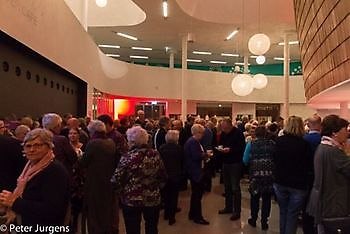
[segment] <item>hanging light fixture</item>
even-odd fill
[[[252,78],[247,74],[237,74],[233,79],[231,85],[231,87],[234,93],[239,96],[246,96],[250,94],[253,90]]]
[[[265,56],[261,55],[260,55],[256,57],[256,60],[257,64],[264,64],[266,60]]]
[[[261,89],[265,88],[268,82],[267,77],[263,74],[256,74],[255,76],[254,74],[253,81],[253,87],[257,89]]]
[[[107,0],[95,0],[97,6],[101,7],[101,8],[106,6],[107,4]]]
[[[266,53],[269,50],[270,46],[270,39],[266,34],[260,33],[254,35],[249,39],[248,43],[248,47],[250,52],[256,55],[262,55]],[[260,20],[261,22],[260,15],[260,10],[261,12],[260,4],[260,0],[259,1],[259,24],[259,32],[260,32]]]

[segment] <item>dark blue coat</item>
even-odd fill
[[[187,141],[184,147],[185,155],[185,167],[190,179],[196,182],[200,182],[201,176],[201,174],[202,162],[204,154],[203,147],[202,148],[200,142],[191,137]]]

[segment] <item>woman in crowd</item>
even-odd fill
[[[160,189],[165,185],[167,178],[166,171],[158,152],[154,150],[147,145],[148,139],[148,133],[138,125],[127,130],[126,133],[130,149],[126,154],[122,155],[119,165],[112,180],[120,193],[120,197],[122,205],[123,213],[127,234],[135,234],[140,233],[141,225],[141,216],[143,215],[145,222],[145,234],[158,234],[158,224],[161,200],[160,195]]]
[[[302,119],[296,116],[291,116],[288,119],[284,129],[283,135],[277,138],[276,143],[276,153],[274,158],[275,166],[275,182],[274,187],[280,210],[280,234],[295,234],[297,230],[297,222],[298,216],[302,209],[307,196],[307,188],[308,184],[306,179],[313,169],[312,164],[312,156],[309,144],[303,139],[304,133],[304,125]]]
[[[75,151],[79,160],[73,165],[73,169],[72,188],[71,187],[72,193],[71,197],[72,215],[72,228],[74,233],[78,228],[78,219],[79,215],[82,211],[83,203],[83,195],[85,176],[83,168],[81,167],[80,160],[82,158],[83,152],[83,145],[84,144],[79,141],[80,132],[78,128],[70,128],[68,136],[70,143]]]
[[[202,217],[202,209],[201,202],[204,189],[202,178],[202,163],[205,159],[206,155],[200,141],[204,135],[205,130],[203,126],[199,124],[195,124],[191,127],[192,137],[188,139],[184,147],[185,155],[185,167],[190,179],[191,183],[191,188],[192,190],[189,215],[189,219],[194,221],[195,223],[204,225],[208,225],[210,223]]]
[[[315,223],[318,224],[318,233],[322,234],[327,233],[336,233],[339,228],[342,233],[350,233],[350,157],[346,155],[344,149],[348,136],[347,130],[348,122],[336,115],[329,115],[324,118],[321,125],[321,134],[322,136],[321,143],[316,151],[314,160],[315,176],[314,185],[311,194],[308,207],[308,211],[315,219]],[[327,218],[344,218],[342,222],[340,222],[338,226],[332,226],[327,222]]]
[[[247,221],[251,226],[256,227],[256,223],[258,216],[259,208],[259,204],[260,198],[262,198],[261,219],[261,226],[262,230],[268,230],[268,219],[270,215],[271,205],[271,196],[273,192],[273,172],[274,168],[273,163],[273,158],[275,151],[275,143],[271,140],[267,139],[267,132],[265,126],[260,126],[255,129],[256,140],[248,143],[245,150],[244,155],[243,161],[245,165],[249,165],[249,171],[250,183],[249,190],[251,197],[250,201],[251,211],[251,218]]]
[[[179,137],[179,131],[175,130],[169,130],[165,137],[167,143],[161,146],[159,152],[164,163],[168,176],[168,180],[164,189],[165,191],[165,201],[164,218],[169,220],[169,225],[173,225],[176,221],[175,218],[175,214],[176,214],[180,183],[183,176],[183,148],[178,145]]]
[[[65,168],[60,162],[56,160],[52,150],[53,146],[53,134],[47,130],[41,129],[35,129],[26,134],[23,145],[25,155],[28,161],[19,178],[16,189],[12,192],[4,190],[0,193],[0,205],[8,207],[6,212],[7,223],[14,222],[16,215],[20,215],[22,220],[22,225],[27,226],[32,226],[33,233],[39,224],[40,228],[37,232],[42,233],[48,233],[49,231],[45,230],[45,226],[63,226],[70,195],[68,174]],[[69,230],[59,230],[66,233]]]
[[[97,120],[93,120],[89,123],[88,128],[91,138],[86,147],[85,153],[83,156],[82,162],[86,170],[86,178],[84,196],[84,212],[86,212],[89,233],[113,233],[113,221],[113,210],[115,202],[115,199],[113,195],[113,188],[110,180],[117,165],[116,148],[114,141],[106,137],[106,128],[104,122]]]

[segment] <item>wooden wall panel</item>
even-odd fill
[[[303,70],[306,96],[308,100],[322,91],[346,80],[350,79],[350,0],[294,0],[297,33],[299,38],[300,44],[301,58],[303,66]]]

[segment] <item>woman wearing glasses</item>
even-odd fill
[[[30,232],[34,232],[45,233],[49,231],[45,229],[49,226],[58,226],[63,224],[66,213],[69,197],[69,184],[68,173],[62,164],[56,160],[52,150],[53,146],[52,139],[52,133],[44,129],[34,129],[25,136],[23,145],[25,155],[28,161],[17,181],[17,188],[12,192],[4,190],[0,193],[0,205],[6,207],[7,211],[5,217],[6,223],[10,223],[14,221],[17,215],[21,215],[23,225],[32,227]],[[68,231],[66,230],[59,230],[62,232]]]

